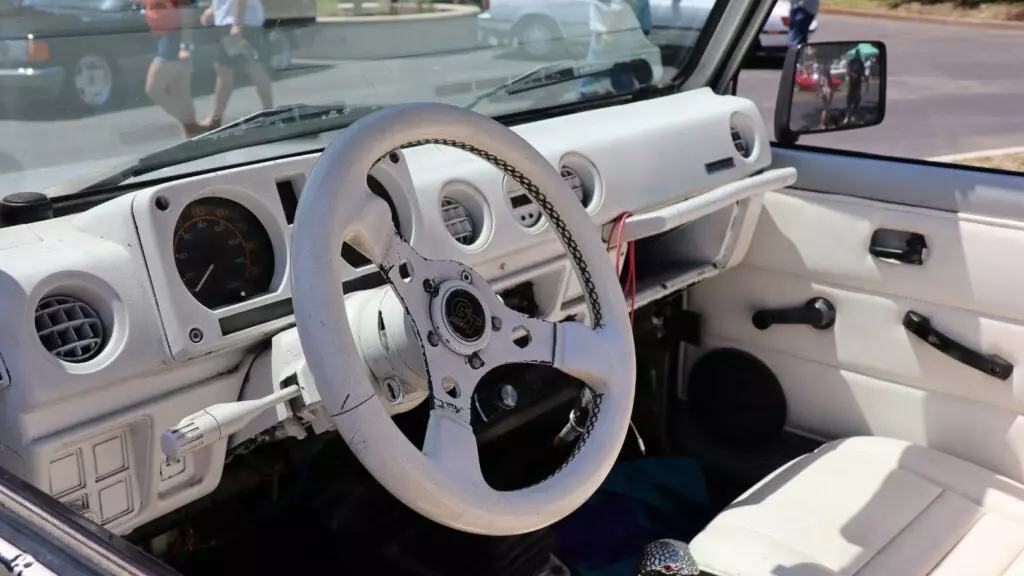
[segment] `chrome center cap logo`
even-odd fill
[[[485,299],[475,287],[459,280],[449,280],[441,285],[430,306],[431,321],[435,332],[447,348],[461,355],[468,356],[486,347],[491,335],[490,312]]]
[[[478,341],[484,336],[486,325],[486,313],[480,301],[476,295],[463,288],[455,288],[446,294],[443,308],[446,320],[453,333],[460,339],[468,343],[474,343]]]

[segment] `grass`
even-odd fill
[[[338,0],[317,0],[318,16],[335,16],[338,12]]]
[[[828,8],[844,8],[933,16],[983,20],[1024,21],[1024,3],[1019,0],[985,1],[976,1],[964,0],[941,2],[930,1],[878,0],[821,0],[821,10],[827,12]]]
[[[1017,153],[994,156],[966,159],[956,162],[964,165],[1020,172],[1024,172],[1024,153]]]

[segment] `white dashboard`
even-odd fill
[[[287,406],[271,411],[233,439],[193,453],[174,465],[163,460],[158,437],[186,416],[215,403],[234,401],[275,386],[285,365],[301,364],[301,351],[286,332],[292,325],[291,277],[288,261],[292,216],[317,153],[185,178],[122,196],[82,213],[0,230],[0,464],[115,532],[123,533],[211,492],[221,479],[227,447],[291,416]],[[727,207],[743,206],[726,223],[729,251],[712,250],[712,270],[728,268],[741,259],[760,208],[760,194],[792,182],[783,178],[756,180],[771,161],[765,126],[751,101],[698,91],[555,118],[513,128],[563,173],[597,226],[606,227],[625,211],[638,215],[633,236],[650,236]],[[564,250],[532,202],[486,162],[459,150],[430,145],[395,152],[372,169],[373,186],[391,199],[402,234],[427,258],[455,259],[475,268],[499,291],[531,281],[541,315],[551,319],[587,313]],[[369,284],[377,271],[350,253],[347,292]],[[290,350],[285,354],[267,349],[274,335]]]

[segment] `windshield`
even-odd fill
[[[0,185],[6,191],[41,190],[157,152],[226,126],[262,110],[292,105],[331,105],[337,113],[352,112],[353,121],[367,110],[403,102],[437,101],[466,107],[494,117],[667,87],[697,58],[698,40],[714,8],[714,0],[529,0],[340,2],[327,0],[0,0]],[[331,136],[312,133],[256,146],[249,137],[235,149],[204,160],[207,168],[321,148]],[[293,123],[321,121],[296,114]]]

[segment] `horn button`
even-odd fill
[[[470,355],[486,346],[490,336],[490,314],[479,292],[469,284],[455,279],[442,284],[431,304],[432,323],[437,334],[446,347],[459,354]]]

